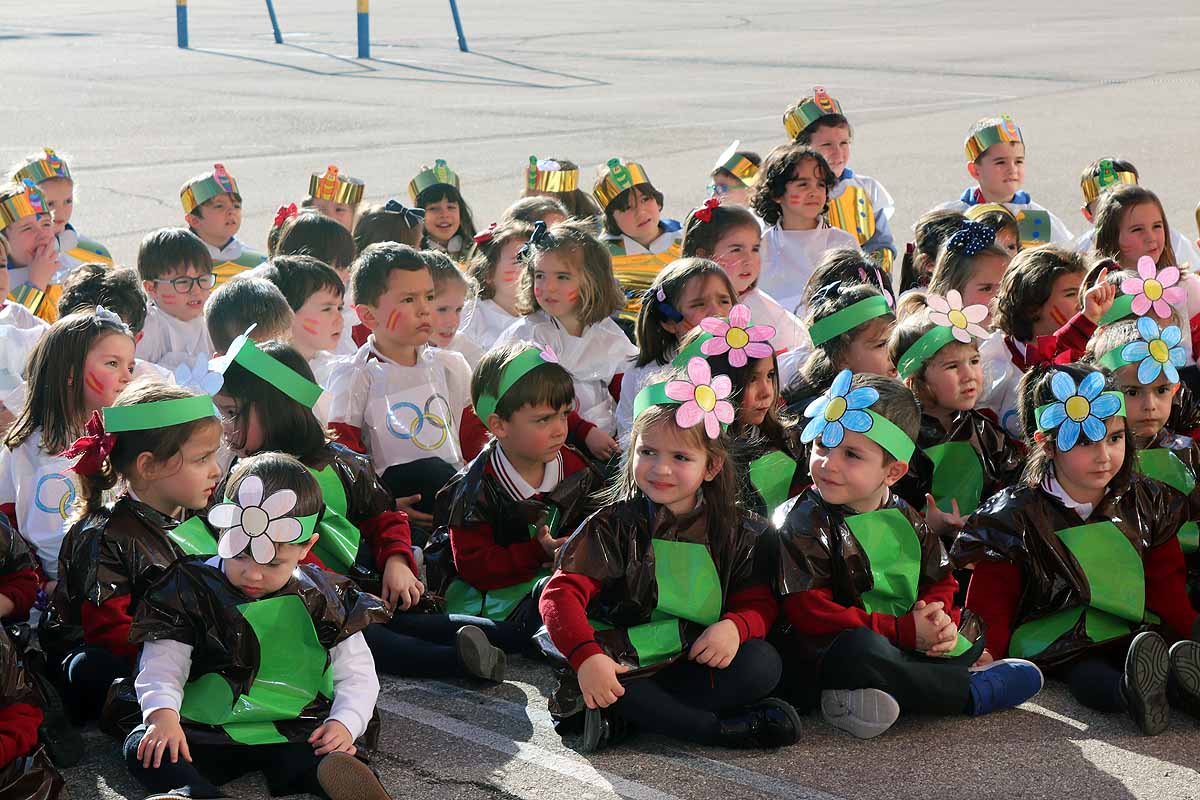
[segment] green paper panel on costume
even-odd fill
[[[1188,496],[1195,489],[1196,480],[1190,469],[1168,448],[1154,448],[1138,451],[1138,471],[1148,477],[1166,484]]]
[[[1189,521],[1180,527],[1177,535],[1182,549],[1185,555],[1195,553],[1200,550],[1200,528],[1195,521]]]
[[[319,694],[327,698],[333,697],[333,676],[327,652],[318,639],[311,617],[302,599],[293,594],[238,605],[237,609],[250,625],[259,643],[259,665],[249,693],[235,698],[227,680],[217,673],[208,673],[186,685],[180,713],[185,720],[222,727],[233,740],[242,744],[282,743],[286,741],[273,722],[296,718]]]
[[[792,482],[798,467],[796,461],[781,451],[772,451],[750,463],[749,472],[751,483],[762,497],[767,507],[767,515],[770,516],[778,506],[782,505],[789,497]]]
[[[480,616],[497,621],[504,621],[509,617],[521,602],[530,597],[534,586],[538,581],[550,574],[549,570],[541,569],[531,581],[482,592],[460,578],[455,579],[446,590],[445,597],[447,613]]]
[[[1107,521],[1073,527],[1055,533],[1078,562],[1088,582],[1090,593],[1089,606],[1139,624],[1145,616],[1145,590],[1144,571],[1141,558],[1130,542],[1113,523]]]
[[[639,666],[645,667],[668,659],[681,652],[684,647],[680,631],[680,624],[677,618],[671,617],[646,623],[627,629],[627,635],[633,648],[637,652]]]
[[[657,612],[685,619],[707,626],[719,621],[722,605],[721,586],[716,568],[708,548],[703,544],[652,539],[655,562],[654,573],[658,591]]]
[[[1084,607],[1081,606],[1061,611],[1020,625],[1013,633],[1009,645],[1009,656],[1021,658],[1032,658],[1043,652],[1052,644],[1074,628],[1084,611]]]
[[[952,650],[945,654],[945,657],[952,658],[960,656],[970,650],[973,645],[971,641],[967,639],[959,632],[955,645]]]
[[[871,613],[881,613],[896,616],[907,614],[911,610],[917,599],[921,560],[921,543],[912,525],[900,510],[891,508],[846,517],[846,522],[867,559],[873,578],[873,588],[860,596],[865,610]]]
[[[184,522],[166,531],[168,537],[182,550],[185,555],[215,555],[217,551],[217,542],[207,526],[200,517],[194,516]]]
[[[1130,622],[1094,608],[1088,608],[1085,613],[1085,630],[1089,638],[1097,644],[1130,634],[1135,626]]]
[[[321,489],[325,505],[325,511],[317,528],[320,537],[314,547],[315,554],[329,570],[347,575],[356,561],[361,541],[361,532],[346,517],[348,505],[344,486],[333,467],[327,464],[321,471],[309,470],[315,477]],[[376,565],[381,571],[384,565]]]
[[[984,482],[983,465],[976,450],[969,442],[953,441],[925,449],[925,453],[933,464],[933,472],[931,492],[940,510],[949,513],[952,509],[951,500],[956,500],[960,514],[966,516],[979,508]]]

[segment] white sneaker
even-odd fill
[[[884,691],[876,689],[859,689],[855,690],[836,689],[821,691],[821,712],[826,722],[861,739],[873,738],[887,731],[899,718],[900,708],[894,697]]]

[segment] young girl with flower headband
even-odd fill
[[[324,505],[318,480],[292,457],[273,453],[248,458],[234,471],[220,503],[209,509],[209,520],[221,532],[216,555],[181,558],[141,600],[130,631],[130,642],[143,647],[136,682],[143,723],[125,739],[124,756],[131,775],[150,792],[184,791],[194,797],[222,797],[221,785],[249,772],[262,771],[272,795],[310,792],[338,800],[386,800],[390,797],[371,769],[355,757],[359,749],[374,749],[378,732],[375,704],[380,689],[375,665],[361,631],[372,623],[386,621],[389,612],[378,598],[360,591],[351,580],[300,561],[321,538],[316,529]]]
[[[208,540],[215,550],[215,542],[199,521],[181,525],[185,517],[208,506],[223,471],[216,456],[221,444],[221,428],[210,396],[188,388],[141,380],[123,391],[114,405],[93,413],[82,436],[62,455],[72,460],[81,488],[79,501],[58,560],[60,578],[38,634],[49,663],[61,666],[69,704],[77,721],[98,717],[113,680],[130,675],[139,650],[129,642],[130,623],[145,592],[179,558],[194,551],[192,542]],[[118,495],[114,503],[105,504],[112,491]]]
[[[432,167],[425,166],[409,183],[409,194],[415,206],[426,211],[423,221],[424,233],[421,242],[421,249],[439,249],[458,261],[465,260],[469,252],[471,241],[476,232],[471,212],[461,193],[459,176],[441,159],[437,159]]]
[[[838,181],[820,153],[802,145],[787,145],[775,148],[767,157],[752,194],[752,209],[768,227],[762,238],[762,269],[758,285],[785,308],[803,318],[807,310],[801,308],[801,294],[815,266],[827,250],[840,247],[858,248],[857,238],[845,231],[831,226],[825,216],[828,209],[829,192]]]
[[[627,445],[633,422],[634,399],[653,374],[666,368],[677,355],[681,339],[705,318],[725,316],[737,301],[737,294],[727,272],[714,262],[706,259],[690,257],[674,260],[656,276],[640,306],[635,330],[638,353],[633,363],[627,366],[623,376],[616,414],[619,440],[623,448]]]
[[[946,240],[939,251],[929,282],[929,292],[945,297],[951,290],[959,292],[966,305],[982,305],[990,311],[983,324],[986,328],[990,321],[991,304],[1012,256],[995,244],[995,229],[981,223],[965,220]]]
[[[29,542],[39,559],[43,575],[52,583],[58,578],[59,552],[73,504],[80,494],[80,486],[69,460],[60,456],[82,433],[92,413],[113,404],[118,394],[131,382],[134,365],[134,340],[126,325],[107,309],[97,308],[94,313],[75,313],[54,322],[30,354],[26,372],[29,388],[23,408],[7,431],[0,452],[0,512],[7,514],[15,529]]]
[[[715,196],[690,213],[685,222],[682,248],[684,257],[697,257],[715,261],[725,270],[734,286],[738,302],[748,307],[755,322],[772,325],[776,331],[773,345],[781,351],[812,345],[800,320],[757,286],[761,268],[761,231],[758,221],[751,212],[741,206],[724,204]]]
[[[610,316],[624,304],[612,271],[612,260],[606,247],[592,234],[590,223],[572,219],[547,230],[544,223],[537,223],[526,246],[524,258],[526,266],[521,283],[520,307],[525,316],[502,334],[496,344],[523,341],[551,348],[574,377],[579,416],[610,437],[591,453],[602,461],[617,453],[615,412],[623,373],[638,351]]]
[[[1030,455],[1022,482],[999,493],[978,509],[956,541],[951,556],[957,564],[974,567],[966,604],[986,622],[987,649],[996,659],[1008,655],[1028,658],[1067,681],[1074,698],[1100,711],[1127,712],[1145,735],[1161,733],[1168,725],[1168,678],[1175,686],[1177,699],[1193,710],[1200,699],[1200,625],[1187,597],[1184,560],[1177,532],[1189,518],[1188,498],[1171,487],[1136,474],[1134,435],[1127,422],[1124,396],[1096,368],[1074,365],[1033,367],[1020,383],[1020,420]],[[1169,649],[1161,632],[1178,641]]]
[[[969,668],[988,664],[978,620],[954,606],[957,584],[941,541],[929,528],[919,513],[896,494],[894,487],[910,468],[920,411],[914,395],[895,379],[843,370],[828,390],[805,409],[804,441],[812,443],[809,468],[814,486],[778,509],[774,518],[781,537],[775,586],[791,629],[781,640],[785,658],[784,695],[806,710],[819,704],[825,721],[860,738],[872,738],[886,731],[902,713],[981,715],[1022,703],[1041,690],[1042,674],[1030,662],[998,662],[978,672]]]
[[[556,662],[569,664],[550,703],[560,733],[582,730],[581,752],[592,752],[615,743],[633,728],[701,744],[745,748],[776,747],[795,743],[801,723],[789,704],[768,696],[780,678],[780,656],[763,640],[777,613],[761,551],[768,529],[765,522],[742,512],[736,504],[736,481],[722,427],[735,419],[729,376],[713,376],[705,358],[695,357],[669,381],[648,385],[639,394],[631,445],[603,508],[588,518],[560,551],[554,573],[541,595],[540,607],[548,635],[538,641]]]
[[[518,256],[534,229],[532,224],[514,221],[507,223],[496,223],[475,236],[473,248],[465,270],[478,287],[472,302],[465,310],[460,333],[481,351],[489,350],[505,330],[520,320],[518,301],[520,282],[523,266]]]

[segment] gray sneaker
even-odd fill
[[[823,718],[831,725],[861,739],[873,738],[887,731],[899,717],[900,707],[892,695],[877,689],[859,689],[853,690],[835,689],[822,691],[820,704]]]

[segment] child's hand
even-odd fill
[[[565,536],[557,538],[552,537],[548,526],[543,525],[539,531],[536,538],[541,545],[551,563],[556,559],[559,550],[569,537]]]
[[[42,584],[42,590],[48,598],[53,595],[58,582],[57,580],[52,580]]]
[[[178,712],[167,708],[161,708],[152,712],[147,719],[147,729],[138,746],[137,757],[145,768],[160,768],[164,752],[170,752],[170,763],[177,763],[180,755],[188,762],[192,761],[185,734],[181,726]]]
[[[15,603],[11,598],[4,594],[0,594],[0,619],[7,617],[15,611]]]
[[[926,655],[931,656],[939,656],[948,655],[954,648],[957,643],[958,635],[958,629],[956,624],[951,620],[937,632],[938,642],[926,651]]]
[[[960,514],[956,499],[951,499],[951,512],[944,512],[939,509],[932,495],[927,493],[926,498],[927,503],[925,515],[926,521],[932,532],[942,538],[958,531],[965,525],[966,519]]]
[[[714,669],[723,669],[729,666],[740,646],[740,635],[736,624],[730,620],[721,620],[708,627],[693,645],[688,654],[689,659]]]
[[[953,626],[953,622],[943,609],[945,605],[940,601],[927,604],[923,601],[917,601],[912,610],[916,631],[916,650],[932,654],[931,649],[944,642],[943,636],[947,633],[947,625]],[[949,638],[951,646],[956,637],[957,632],[956,627]]]
[[[978,660],[971,666],[975,668],[984,667],[994,662],[994,658],[985,647]]]
[[[420,511],[415,508],[415,504],[421,501],[421,494],[415,494],[410,496],[395,499],[395,509],[406,513],[410,521],[419,524],[426,526],[431,526],[433,522],[433,515]]]
[[[1117,287],[1105,280],[1109,270],[1104,267],[1097,277],[1096,284],[1085,293],[1083,301],[1083,310],[1086,317],[1094,323],[1098,323],[1103,316],[1112,306],[1117,294]]]
[[[395,555],[387,559],[382,578],[382,598],[389,607],[394,609],[398,603],[401,610],[406,610],[418,603],[424,590],[423,584],[413,573],[402,555]]]
[[[28,281],[40,290],[45,290],[54,274],[61,267],[60,258],[55,241],[51,239],[49,243],[33,251],[32,258],[29,266]]]
[[[607,460],[620,453],[619,443],[610,435],[598,427],[593,427],[585,437],[585,444],[589,452],[596,458],[602,460]]]
[[[605,708],[616,702],[625,692],[617,676],[622,673],[629,671],[629,667],[619,664],[603,653],[597,653],[585,660],[576,674],[587,708]]]
[[[350,755],[356,754],[356,748],[353,744],[353,737],[343,723],[330,719],[316,729],[307,740],[314,748],[314,754],[318,756],[333,752],[344,752]]]

